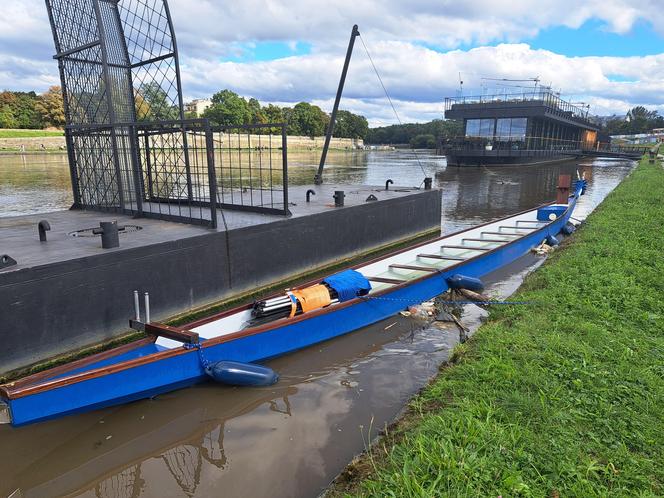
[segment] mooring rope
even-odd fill
[[[442,304],[448,305],[462,304],[491,305],[534,305],[538,303],[530,301],[487,301],[456,300],[452,301],[446,301]],[[368,296],[361,296],[361,299],[370,300],[378,300],[398,302],[405,302],[413,304],[420,304],[422,301],[402,298],[392,298]]]
[[[370,62],[377,77],[388,101],[400,125],[404,125],[403,124],[388,92],[379,73],[375,64],[369,52],[365,42],[361,34],[358,34]],[[427,173],[423,166],[417,153],[415,149],[413,149],[413,153],[425,177],[427,177]],[[422,185],[423,181],[420,185]]]
[[[202,349],[202,345],[199,341],[198,343],[190,344],[183,344],[184,348],[189,350],[193,349],[197,349],[198,350],[198,354],[199,360],[204,370],[210,365],[210,362],[204,357]]]

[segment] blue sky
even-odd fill
[[[261,101],[290,105],[302,100],[312,102],[330,111],[352,25],[357,24],[403,121],[424,121],[441,117],[443,98],[457,93],[459,71],[469,92],[481,88],[483,78],[527,78],[537,76],[575,101],[589,102],[597,115],[622,114],[635,105],[644,105],[664,113],[664,11],[661,0],[492,0],[340,0],[245,0],[238,2],[213,0],[168,0],[178,39],[185,99],[206,98],[225,87]],[[49,86],[60,84],[44,0],[18,0],[5,3],[0,21],[0,89],[45,91]],[[378,83],[362,46],[356,45],[341,107],[366,115],[374,126],[397,121]]]
[[[664,50],[664,37],[655,30],[650,22],[643,20],[637,21],[629,32],[623,34],[610,31],[606,23],[596,19],[591,19],[578,28],[571,28],[564,26],[555,26],[541,31],[535,37],[523,39],[535,49],[544,49],[568,56],[607,56],[622,57],[652,55],[660,53]]]

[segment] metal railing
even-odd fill
[[[544,152],[552,154],[584,154],[588,153],[594,155],[603,154],[621,156],[641,156],[651,149],[647,146],[626,146],[575,140],[567,140],[528,136],[521,139],[515,139],[511,137],[460,137],[442,140],[439,147],[441,150],[454,151],[455,153],[472,152],[488,155],[494,154],[503,155],[509,155],[513,152],[516,156],[528,152]]]
[[[542,88],[535,90],[525,90],[519,93],[506,93],[475,96],[469,96],[449,97],[445,98],[445,111],[451,110],[453,105],[460,104],[477,104],[500,103],[519,103],[537,101],[542,102],[545,107],[554,112],[587,121],[589,116],[588,108],[579,106],[566,101],[549,89]]]
[[[285,215],[291,214],[288,208],[288,177],[286,124],[248,124],[247,125],[229,126],[212,129],[213,146],[218,182],[219,201],[221,206],[225,208]]]
[[[288,208],[287,141],[284,124],[249,125],[213,128],[205,118],[144,123],[137,122],[114,125],[69,125],[66,130],[75,208],[97,210],[217,227],[217,209],[234,209],[284,215],[290,214]]]

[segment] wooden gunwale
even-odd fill
[[[0,386],[0,393],[6,394],[8,388],[17,388],[35,383],[44,379],[60,375],[72,370],[86,366],[90,364],[110,358],[151,343],[155,342],[157,336],[149,336],[108,350],[97,353],[93,355],[69,362],[65,364],[59,365],[43,371],[35,373]]]
[[[18,381],[10,384],[0,385],[0,393],[7,399],[15,399],[107,375],[150,363],[190,353],[197,353],[196,349],[175,348],[116,364],[102,367],[70,376],[56,379],[36,385],[30,385],[23,387],[17,386]],[[262,333],[277,328],[345,308],[366,301],[366,296],[351,300],[290,318],[282,318],[269,323],[207,340],[200,344],[202,348],[214,347],[219,344]],[[530,212],[554,202],[549,202],[532,208],[450,234],[393,252],[363,263],[350,267],[354,269],[366,266],[425,245],[494,223]],[[463,264],[483,258],[498,250],[501,250],[527,237],[545,229],[558,220],[552,220],[533,232],[465,260],[446,268],[446,272]],[[399,290],[407,285],[411,285],[438,276],[439,272],[424,275],[376,292],[372,296],[378,297]],[[250,308],[252,304],[247,304],[188,324],[186,328],[192,328]],[[88,358],[90,362],[99,361],[97,355]],[[36,375],[48,374],[52,376],[51,369]],[[33,375],[24,379],[32,384]],[[569,205],[561,216],[565,215],[569,209]],[[314,283],[321,279],[310,281]]]

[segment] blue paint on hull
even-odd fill
[[[448,290],[446,279],[459,272],[470,277],[479,278],[521,257],[548,236],[556,236],[568,221],[574,209],[577,196],[570,198],[569,208],[561,217],[541,229],[513,242],[449,270],[434,274],[404,287],[397,287],[379,297],[360,298],[351,305],[335,307],[328,312],[290,323],[267,331],[202,348],[201,353],[208,362],[227,361],[255,363],[286,354],[354,331],[392,316],[409,305],[426,301]],[[198,349],[189,349],[184,353],[101,376],[6,401],[9,405],[13,424],[17,426],[79,412],[92,410],[150,397],[200,382],[208,378],[201,363]],[[103,363],[118,363],[118,357]],[[141,356],[146,352],[140,349]]]

